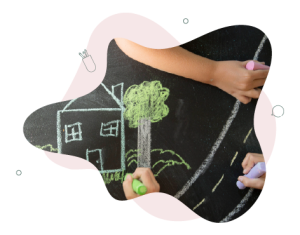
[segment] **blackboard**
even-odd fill
[[[24,123],[24,133],[27,140],[33,145],[48,151],[58,152],[87,159],[101,171],[108,190],[112,197],[119,200],[126,200],[122,187],[122,176],[127,172],[133,172],[136,167],[138,128],[129,128],[129,121],[124,119],[123,112],[120,103],[129,87],[141,84],[145,81],[159,81],[161,85],[169,90],[168,98],[163,102],[168,108],[168,114],[159,121],[151,124],[151,165],[155,165],[152,169],[161,187],[161,191],[177,198],[201,217],[214,222],[229,221],[239,217],[253,205],[259,196],[260,190],[248,189],[240,190],[235,185],[238,176],[242,174],[241,163],[247,152],[261,153],[261,149],[253,128],[254,113],[257,100],[252,100],[248,105],[241,104],[234,98],[218,88],[158,70],[136,61],[123,54],[113,39],[109,45],[107,59],[107,71],[102,84],[89,94],[71,101],[61,102],[43,107],[32,113]],[[180,46],[194,53],[216,61],[231,60],[245,61],[253,58],[263,40],[263,46],[259,53],[258,60],[270,65],[271,61],[271,44],[262,31],[250,26],[231,26],[214,31]],[[240,204],[244,204],[238,211],[232,212]],[[224,133],[224,129],[230,121],[230,126]],[[195,177],[199,171],[203,170],[199,177]],[[222,130],[224,135],[218,143]]]

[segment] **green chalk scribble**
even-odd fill
[[[189,170],[191,169],[190,165],[185,162],[180,156],[173,151],[171,150],[167,150],[163,151],[162,149],[154,149],[150,151],[152,152],[156,151],[160,151],[160,154],[168,152],[172,154],[172,155],[176,155],[180,160],[180,161],[169,160],[165,161],[164,160],[160,160],[153,164],[152,169],[159,163],[163,163],[164,165],[155,173],[153,172],[154,177],[156,177],[168,166],[174,166],[175,164],[179,165],[184,164],[187,168]],[[120,180],[123,185],[124,177],[124,171],[121,172],[109,173],[104,174],[100,174],[104,185],[109,184],[112,180],[116,181]],[[135,162],[137,165],[137,161],[132,158],[137,158],[137,154],[135,152],[139,151],[138,150],[138,149],[135,150],[131,149],[126,153],[125,157],[128,162],[131,158],[132,159],[128,164],[127,166],[129,167],[131,163]],[[131,152],[133,154],[128,157],[128,156]]]
[[[139,126],[139,120],[146,118],[146,119],[150,118],[150,121],[153,123],[157,122],[161,120],[168,115],[169,111],[169,107],[163,103],[168,98],[169,94],[169,89],[162,87],[161,81],[153,81],[149,82],[145,81],[139,85],[133,85],[129,87],[125,93],[123,101],[126,107],[124,114],[124,119],[129,120],[129,128],[135,128]]]
[[[173,151],[171,150],[154,149],[150,151],[152,152],[156,151],[160,151],[160,155],[161,154],[168,152],[172,154],[173,155],[177,156],[181,161],[167,160],[168,161],[162,160],[160,160],[153,164],[152,167],[152,171],[154,167],[160,163],[161,163],[165,164],[155,173],[154,174],[155,177],[157,177],[166,167],[171,166],[178,165],[182,165],[182,164],[186,166],[188,168],[186,169],[191,169],[190,165],[185,162],[184,159]]]
[[[58,152],[58,149],[57,148],[53,148],[51,144],[49,144],[42,146],[38,145],[34,146],[36,147],[42,150],[43,150],[49,147],[51,149],[48,151],[54,152]]]
[[[168,166],[174,166],[175,164],[180,165],[184,164],[187,168],[187,169],[191,169],[190,165],[185,162],[180,156],[173,151],[171,150],[167,150],[163,151],[162,149],[154,149],[150,151],[152,152],[156,151],[160,151],[160,154],[168,152],[172,154],[172,155],[176,155],[180,160],[180,161],[169,160],[165,161],[164,160],[160,160],[153,164],[152,168],[150,169],[154,170],[153,169],[157,164],[161,163],[165,164],[154,174],[154,177],[156,177]],[[118,181],[120,180],[122,184],[124,180],[124,174],[125,170],[120,172],[100,174],[104,185],[108,184],[112,181]],[[133,163],[137,163],[137,153],[138,149],[135,150],[131,149],[126,153],[125,157],[129,162],[127,166],[128,167]],[[50,148],[50,152],[57,152],[57,149],[53,148],[51,144],[49,144],[42,146],[38,145],[32,146],[39,149],[40,150],[42,150],[48,147]],[[131,152],[133,154],[129,156],[128,156]]]

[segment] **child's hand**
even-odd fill
[[[263,86],[267,77],[269,70],[262,70],[250,71],[246,69],[246,65],[249,61],[242,62],[236,61],[220,61],[216,62],[215,69],[212,80],[211,79],[211,84],[221,89],[231,95],[237,99],[241,102],[245,104],[249,103],[252,97],[253,98],[257,99],[262,91],[257,87]],[[264,62],[260,62],[258,63],[264,64]]]
[[[248,153],[242,163],[242,166],[244,170],[243,172],[244,174],[248,174],[254,165],[259,162],[264,162],[264,158],[262,154],[250,153]],[[255,188],[258,189],[262,189],[264,185],[265,181],[266,173],[259,178],[254,179],[250,179],[244,176],[239,176],[238,179],[241,182],[247,187]]]
[[[149,168],[137,168],[133,174],[133,178],[135,179],[139,179],[147,188],[147,194],[154,192],[159,192],[160,190],[160,186],[156,180],[152,172]],[[132,187],[132,183],[133,179],[132,179],[131,175],[128,174],[124,182],[123,183],[123,189],[127,200],[135,198],[140,196],[133,191]]]

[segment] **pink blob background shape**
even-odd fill
[[[178,41],[164,29],[160,26],[147,18],[135,14],[127,13],[121,13],[109,17],[100,23],[93,32],[86,48],[88,52],[92,57],[96,66],[96,70],[92,73],[87,71],[85,66],[82,62],[67,92],[62,101],[69,100],[86,95],[98,87],[103,80],[105,76],[107,64],[107,51],[110,41],[119,37],[128,39],[141,45],[149,48],[162,49],[173,47],[180,45]],[[183,221],[195,219],[200,217],[181,202],[173,197],[163,193],[153,193],[134,199],[137,204],[150,214],[161,219],[175,221]],[[256,134],[261,146],[267,163],[269,159],[275,142],[276,126],[275,117],[271,116],[272,106],[266,94],[262,92],[255,110],[254,125]],[[59,165],[71,169],[97,169],[94,165],[87,161],[78,157],[48,152],[44,152],[50,160]]]

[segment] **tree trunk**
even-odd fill
[[[151,168],[151,157],[150,153],[151,149],[151,123],[150,118],[144,118],[140,120],[140,124],[138,127],[138,154],[137,158],[138,164],[137,162],[137,167],[144,167]]]

